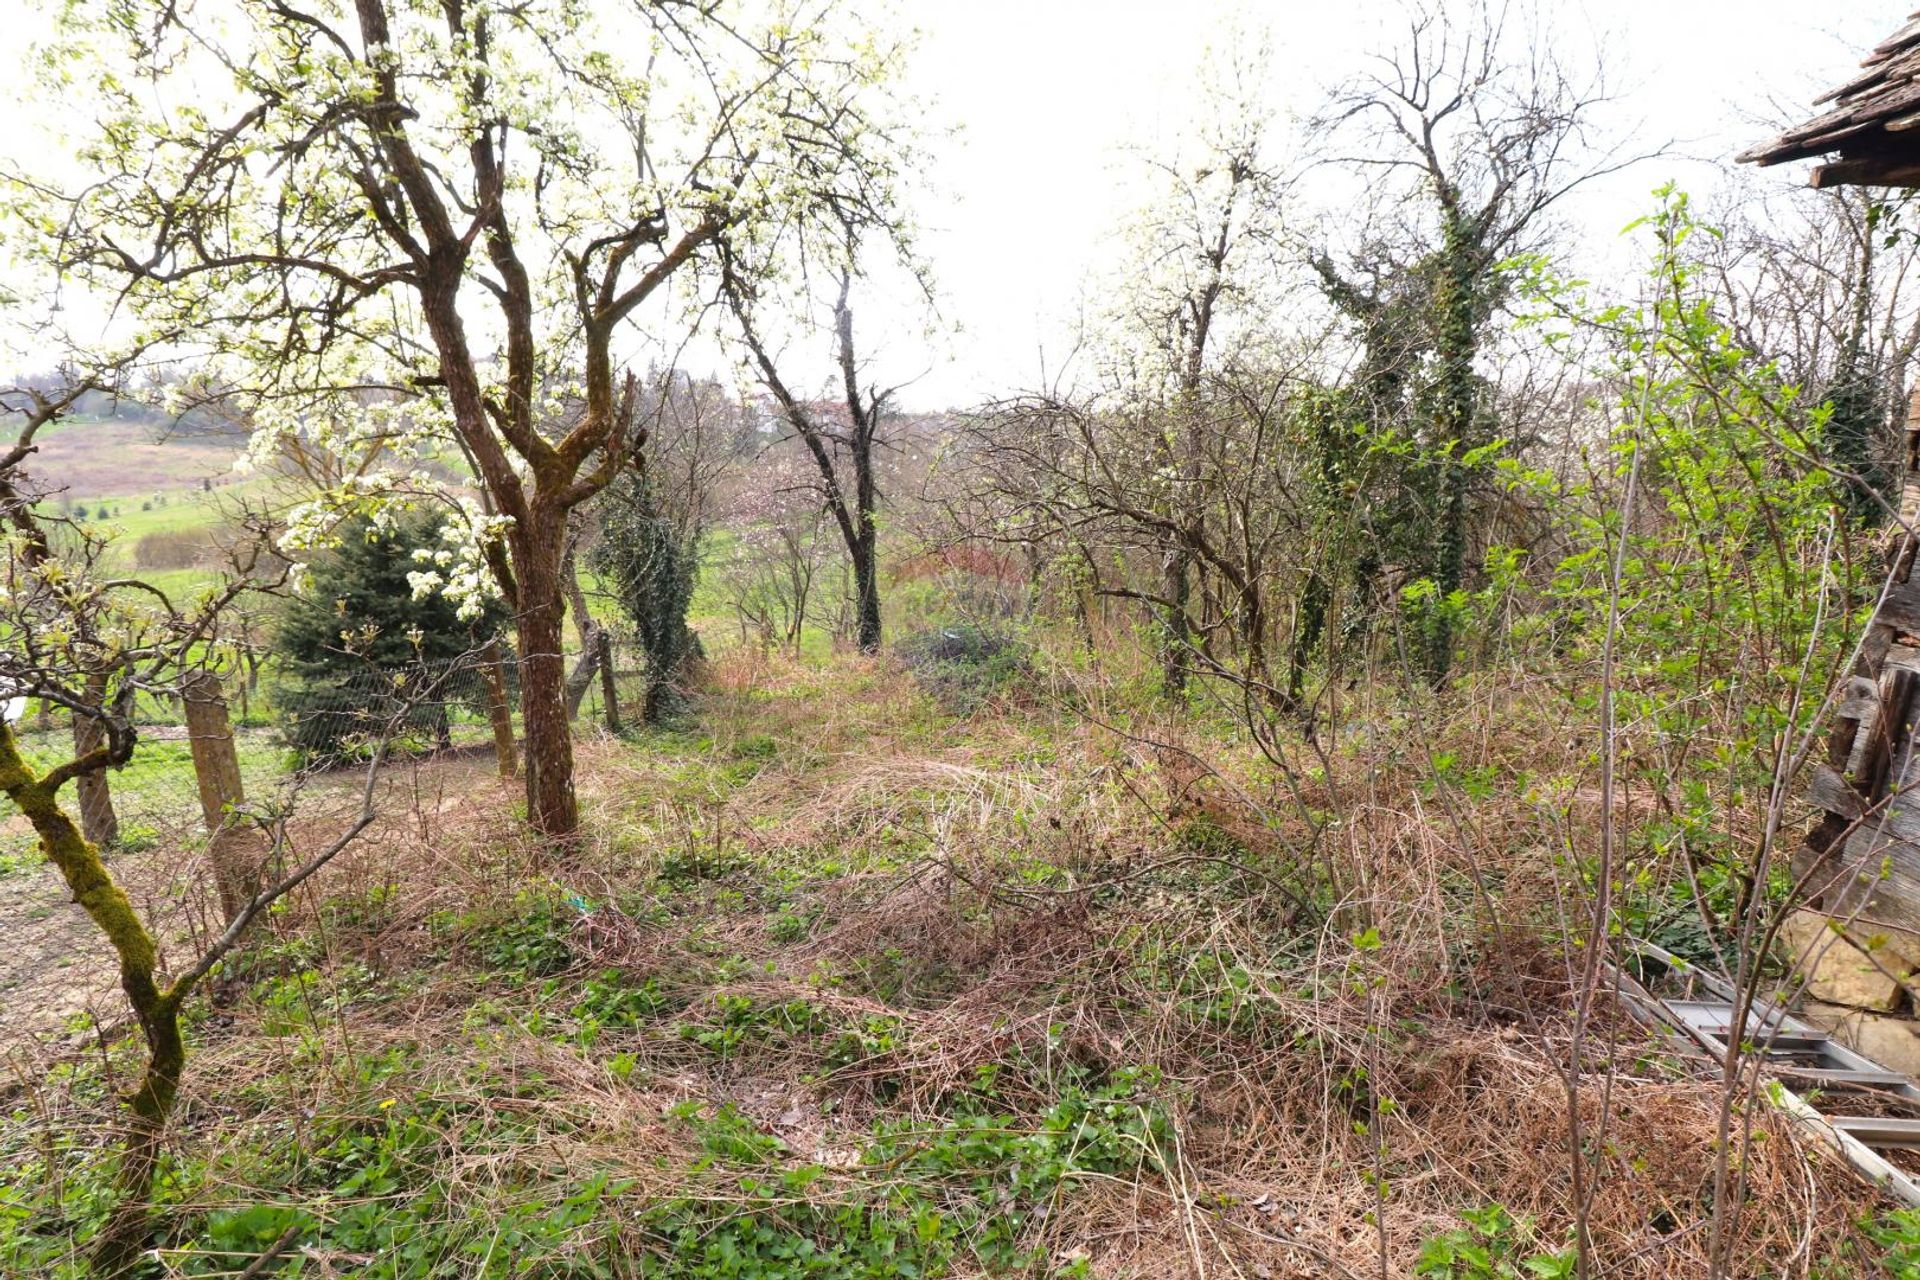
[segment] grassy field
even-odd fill
[[[38,451],[32,470],[42,481],[56,484],[76,501],[94,505],[104,499],[137,507],[140,500],[158,493],[174,494],[200,490],[203,480],[221,482],[230,479],[240,443],[234,438],[165,433],[151,424],[76,416],[42,431],[37,438]]]
[[[422,765],[369,841],[286,908],[228,980],[223,1005],[197,1023],[158,1256],[168,1276],[234,1275],[284,1235],[300,1243],[278,1275],[859,1280],[944,1276],[1127,1277],[1566,1276],[1564,974],[1531,916],[1564,874],[1549,833],[1583,826],[1555,705],[1357,706],[1346,742],[1292,804],[1269,768],[1216,717],[1151,710],[1111,653],[1102,673],[1043,641],[1019,662],[933,673],[843,657],[819,664],[726,653],[685,727],[580,744],[587,840],[555,859],[514,821],[517,791],[467,769],[451,787]],[[1716,1095],[1684,1077],[1628,1024],[1614,1030],[1637,1065],[1611,1079],[1590,1224],[1610,1277],[1701,1276]],[[110,1132],[109,1072],[126,1072],[136,1046],[117,1038],[26,1091],[0,1130],[0,1273],[55,1276],[98,1218],[107,1171],[98,1147],[71,1136]],[[1920,1228],[1873,1212],[1873,1197],[1762,1111],[1744,1158],[1752,1202],[1735,1227],[1742,1276],[1779,1275],[1811,1248],[1831,1278],[1880,1276],[1879,1259],[1920,1259]],[[1504,850],[1497,922],[1481,917],[1480,840]],[[1477,803],[1470,837],[1418,815]],[[1343,796],[1337,840],[1321,844],[1310,817]],[[1484,733],[1493,719],[1539,729],[1523,742]],[[1458,763],[1442,778],[1423,766],[1435,751]]]
[[[163,424],[77,415],[41,431],[29,473],[51,493],[43,500],[48,511],[80,518],[113,534],[113,564],[123,569],[142,568],[155,584],[169,591],[188,590],[213,576],[201,569],[136,565],[140,540],[157,534],[190,541],[203,536],[207,557],[216,558],[213,536],[239,503],[271,499],[276,486],[270,477],[240,475],[233,469],[242,444],[235,435],[171,430]]]
[[[267,477],[236,477],[228,475],[210,491],[192,487],[158,490],[140,497],[114,497],[75,491],[70,495],[74,509],[84,508],[93,522],[109,528],[124,547],[131,548],[141,537],[157,533],[210,531],[229,518],[233,509],[241,502],[269,500],[275,496],[276,484]]]

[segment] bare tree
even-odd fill
[[[1858,188],[1767,190],[1762,178],[1749,178],[1719,216],[1721,234],[1705,245],[1708,269],[1731,327],[1746,349],[1779,362],[1784,377],[1830,410],[1824,435],[1828,460],[1844,477],[1837,491],[1851,516],[1862,523],[1877,523],[1887,508],[1899,464],[1905,391],[1920,342],[1920,308],[1915,299],[1920,250],[1906,205]]]
[[[751,635],[764,647],[779,646],[797,655],[806,625],[817,617],[819,581],[833,555],[838,533],[827,529],[828,519],[802,466],[812,467],[784,451],[760,458],[737,474],[725,504],[731,534],[727,552],[713,566],[719,585],[738,618],[743,642]]]
[[[733,268],[738,259],[729,254],[722,288],[760,378],[817,468],[819,501],[833,519],[846,549],[854,581],[857,643],[862,652],[877,653],[883,640],[878,552],[878,450],[883,447],[882,430],[893,391],[863,387],[854,339],[851,268],[841,269],[833,311],[835,352],[844,415],[826,413],[799,397],[784,378],[754,318],[753,293],[744,274]]]
[[[1305,376],[1310,347],[1282,365],[1271,356],[1206,375],[1182,415],[1184,488],[1178,505],[1166,503],[1164,455],[1152,445],[1166,430],[1162,404],[1121,395],[1076,401],[1054,396],[1025,396],[995,406],[980,419],[973,449],[979,484],[994,495],[1003,538],[1064,547],[1097,596],[1142,602],[1158,612],[1172,602],[1137,583],[1142,562],[1160,562],[1167,546],[1181,551],[1191,583],[1186,661],[1196,673],[1218,679],[1241,699],[1237,708],[1262,746],[1279,759],[1281,729],[1307,722],[1297,632],[1324,621],[1298,605],[1307,583],[1326,570],[1321,560],[1342,520],[1321,495],[1316,434],[1325,429],[1325,391]]]
[[[1374,59],[1374,68],[1338,90],[1315,123],[1316,134],[1331,141],[1359,139],[1331,161],[1366,173],[1385,198],[1361,249],[1342,265],[1324,250],[1315,261],[1329,298],[1360,327],[1363,351],[1361,399],[1371,413],[1404,405],[1403,429],[1426,454],[1415,503],[1425,530],[1400,541],[1418,554],[1408,576],[1428,581],[1435,604],[1420,621],[1417,661],[1430,680],[1444,679],[1454,656],[1453,597],[1466,584],[1478,463],[1500,430],[1490,414],[1490,382],[1479,367],[1493,320],[1508,300],[1512,277],[1503,264],[1544,244],[1551,210],[1582,184],[1641,159],[1606,147],[1593,136],[1593,118],[1609,99],[1602,67],[1570,68],[1558,57],[1550,31],[1512,28],[1508,9],[1481,4],[1465,17],[1422,3],[1409,12],[1404,42]]]

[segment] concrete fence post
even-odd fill
[[[83,834],[96,848],[104,850],[119,842],[119,824],[112,800],[108,773],[104,769],[81,775],[76,781],[76,796]],[[106,730],[102,720],[75,712],[71,716],[76,758],[83,757],[105,745]],[[88,705],[100,706],[105,703],[106,683],[103,675],[89,678],[86,688]]]
[[[230,920],[258,890],[260,867],[252,834],[242,826],[238,814],[246,799],[227,703],[219,678],[208,670],[191,671],[181,684],[189,741],[204,820],[210,834],[209,859],[224,916]]]
[[[602,627],[599,632],[599,665],[607,726],[610,731],[618,735],[622,730],[622,726],[613,661],[613,654],[610,629]]]

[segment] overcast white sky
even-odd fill
[[[1361,68],[1368,53],[1391,44],[1402,9],[1390,0],[902,0],[924,34],[914,80],[964,132],[940,146],[936,178],[948,195],[924,210],[928,249],[942,286],[942,311],[959,331],[927,357],[931,371],[914,398],[956,404],[1039,379],[1042,346],[1059,360],[1084,283],[1116,250],[1109,233],[1128,208],[1125,149],[1179,128],[1186,88],[1210,43],[1235,27],[1270,31],[1275,102],[1284,110],[1310,114],[1328,87]],[[1716,182],[1713,166],[1686,157],[1726,157],[1766,133],[1752,123],[1775,101],[1811,113],[1810,98],[1843,78],[1863,54],[1906,19],[1908,6],[1855,0],[1605,0],[1587,5],[1543,0],[1542,11],[1571,46],[1606,42],[1610,78],[1622,92],[1611,116],[1623,129],[1642,121],[1648,143],[1678,138],[1678,152],[1589,189],[1571,211],[1586,252],[1616,262],[1619,229],[1648,208],[1650,189],[1669,177],[1703,196]],[[1805,164],[1776,180],[1804,182]]]
[[[1273,100],[1282,111],[1304,114],[1401,30],[1396,0],[895,0],[900,16],[923,31],[911,86],[928,104],[930,127],[958,126],[933,140],[932,193],[922,204],[923,244],[940,289],[940,326],[929,343],[905,315],[865,312],[882,382],[920,376],[905,398],[917,405],[958,405],[1041,380],[1043,352],[1055,367],[1068,348],[1082,297],[1117,253],[1112,232],[1139,196],[1127,179],[1140,168],[1127,149],[1163,141],[1182,121],[1187,92],[1209,46],[1253,30],[1269,32]],[[1714,167],[1691,156],[1724,158],[1766,131],[1753,122],[1777,102],[1801,110],[1906,17],[1906,6],[1857,0],[1594,0],[1589,5],[1538,0],[1574,62],[1599,38],[1607,45],[1610,78],[1622,93],[1610,117],[1622,130],[1639,123],[1648,142],[1678,138],[1680,151],[1589,189],[1570,210],[1578,256],[1616,261],[1618,229],[1647,208],[1650,189],[1670,176],[1703,196],[1716,184]],[[30,0],[0,0],[0,66],[19,67],[24,46],[43,26]],[[0,149],[14,149],[23,131],[0,129]],[[1787,184],[1803,181],[1805,165],[1776,179]]]

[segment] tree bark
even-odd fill
[[[874,454],[887,395],[861,392],[850,305],[851,273],[843,271],[835,311],[836,346],[851,431],[843,438],[830,433],[787,387],[753,324],[751,314],[737,284],[729,279],[727,297],[763,380],[813,459],[820,475],[823,500],[841,535],[855,579],[857,644],[863,653],[878,653],[883,639],[878,568],[876,516],[879,498]],[[831,442],[842,440],[852,469],[851,495],[836,466]]]
[[[856,581],[858,646],[862,653],[877,654],[883,641],[878,569],[876,513],[879,499],[874,456],[885,396],[873,393],[863,400],[858,378],[853,331],[853,319],[849,303],[851,273],[843,273],[836,311],[836,332],[844,392],[853,430],[854,498],[853,524],[848,541]]]
[[[564,514],[535,504],[525,528],[516,525],[514,555],[518,586],[517,638],[520,658],[527,814],[530,824],[544,835],[562,839],[577,830],[578,814],[563,654],[564,591],[561,579],[561,549],[564,539]]]

